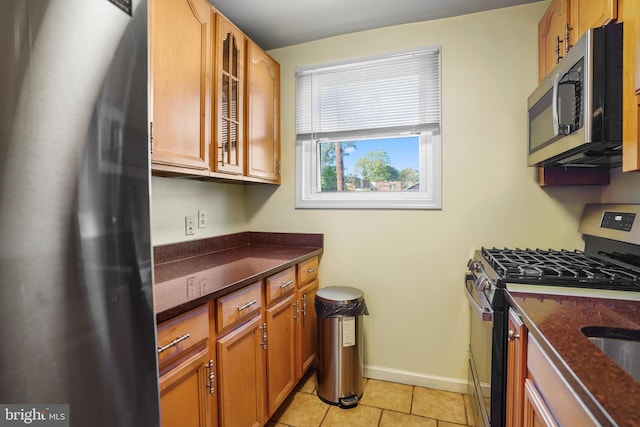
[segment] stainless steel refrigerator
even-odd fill
[[[68,405],[67,426],[158,426],[159,416],[155,324],[152,289],[152,250],[150,237],[147,39],[147,0],[0,0],[0,404],[38,408],[42,405]],[[6,419],[20,413],[1,410],[0,425],[10,425]]]

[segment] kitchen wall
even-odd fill
[[[580,248],[584,245],[576,228],[585,202],[640,202],[640,174],[622,174],[618,169],[612,172],[612,184],[605,187],[573,187],[542,189],[535,182],[535,170],[526,166],[526,99],[537,83],[537,24],[549,1],[448,19],[392,27],[326,39],[268,52],[281,63],[283,185],[257,185],[245,186],[186,179],[153,177],[152,182],[152,240],[157,245],[244,231],[320,232],[325,234],[325,251],[321,261],[321,286],[346,285],[363,289],[371,314],[364,319],[366,374],[371,377],[454,390],[464,390],[469,312],[462,288],[464,268],[473,251],[482,246]],[[332,210],[294,210],[295,120],[295,67],[431,45],[442,45],[443,209],[434,211]],[[207,211],[208,225],[193,236],[184,236],[184,215],[197,215],[199,208]]]
[[[602,203],[640,203],[640,173],[636,172],[632,173],[622,173],[620,169],[616,169],[611,172],[610,186],[603,187],[602,194]]]
[[[245,187],[237,184],[210,182],[184,178],[153,177],[151,183],[151,212],[152,242],[154,246],[247,231],[247,223],[245,211]],[[203,209],[206,213],[207,223],[206,228],[195,228],[195,234],[191,236],[185,236],[185,216],[197,216],[199,211]]]
[[[338,285],[354,286],[364,291],[370,313],[364,320],[366,374],[371,377],[462,391],[467,374],[466,358],[469,312],[463,289],[463,275],[467,260],[475,249],[485,246],[502,246],[571,248],[584,246],[576,228],[584,203],[600,201],[601,187],[574,187],[542,189],[535,183],[534,169],[526,167],[526,98],[537,85],[537,24],[549,2],[541,2],[448,19],[392,27],[342,36],[271,51],[271,55],[281,63],[282,135],[283,182],[280,188],[253,186],[246,189],[247,218],[248,228],[256,231],[320,232],[325,234],[325,250],[321,263],[321,286]],[[426,46],[434,44],[442,45],[442,100],[443,208],[435,211],[365,210],[294,210],[295,67]]]

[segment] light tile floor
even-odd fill
[[[471,425],[472,421],[470,403],[467,395],[365,378],[363,396],[357,407],[350,409],[344,409],[324,403],[316,394],[315,372],[311,370],[297,385],[295,390],[282,405],[267,424],[267,427],[399,427],[457,427]]]

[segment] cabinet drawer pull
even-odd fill
[[[190,336],[189,332],[188,333],[184,335],[175,339],[169,343],[164,346],[158,348],[158,354],[159,354],[168,349],[175,346],[179,343],[189,338]]]
[[[317,269],[318,271],[318,267],[311,267],[313,268],[309,268],[305,271],[308,273],[311,273],[316,271]]]
[[[290,280],[286,282],[281,285],[280,286],[281,289],[283,289],[291,285],[292,283],[293,285],[293,280]]]
[[[254,299],[254,300],[248,302],[237,308],[239,312],[247,308],[256,303],[257,303],[257,300]]]

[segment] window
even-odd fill
[[[440,100],[440,48],[429,48],[349,62],[299,69],[296,78],[296,208],[372,208],[395,209],[437,209],[441,206]]]

